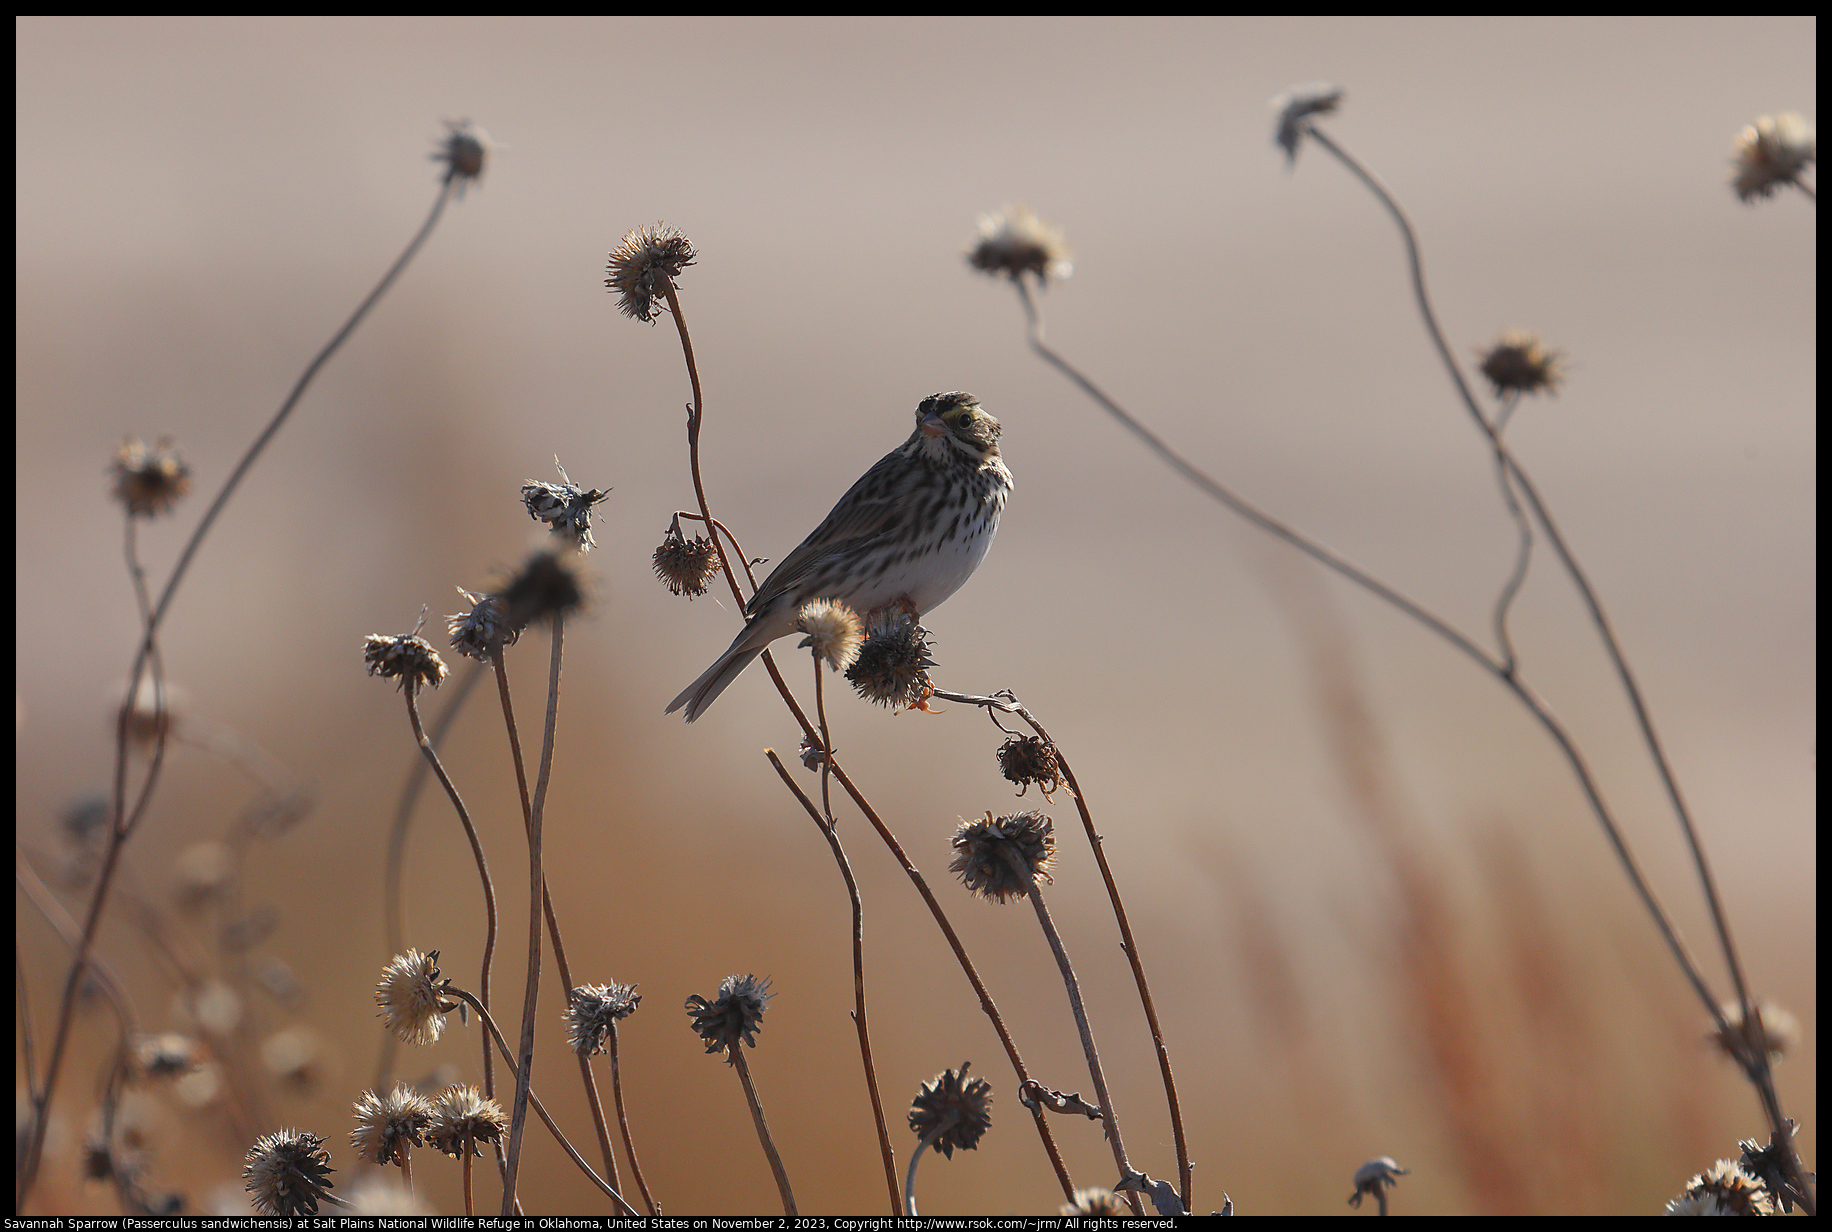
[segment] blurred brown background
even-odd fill
[[[1523,407],[1509,430],[1610,608],[1716,862],[1754,986],[1800,1015],[1808,1041],[1779,1071],[1810,1167],[1816,1153],[1814,727],[1815,219],[1800,193],[1744,207],[1725,186],[1731,139],[1761,113],[1817,110],[1813,20],[28,20],[17,23],[17,811],[30,850],[56,853],[58,812],[107,784],[109,699],[131,660],[135,613],[102,469],[124,434],[175,435],[194,466],[198,493],[141,537],[156,580],[233,462],[431,205],[440,120],[470,117],[502,143],[488,172],[310,393],[201,553],[162,642],[198,730],[239,732],[317,790],[311,819],[258,850],[247,893],[282,913],[260,951],[295,968],[308,1000],[245,1005],[247,1038],[303,1022],[326,1040],[315,1087],[270,1098],[271,1121],[330,1135],[341,1182],[359,1173],[344,1141],[350,1100],[374,1080],[382,837],[413,747],[397,695],[362,673],[360,638],[455,609],[531,543],[516,488],[561,460],[577,482],[615,489],[600,514],[593,613],[571,627],[547,852],[576,973],[641,985],[646,1004],[624,1027],[626,1085],[649,1183],[672,1214],[771,1211],[777,1200],[733,1075],[691,1038],[679,1003],[734,971],[772,975],[778,992],[752,1063],[804,1212],[882,1212],[887,1204],[853,1043],[846,900],[825,845],[759,754],[799,736],[757,668],[690,729],[660,710],[731,638],[730,603],[673,599],[648,572],[670,511],[691,506],[676,337],[620,318],[602,284],[604,257],[629,227],[666,219],[703,254],[681,284],[706,386],[705,474],[714,506],[754,554],[781,558],[939,389],[972,389],[1001,420],[1017,489],[987,566],[930,621],[945,688],[1017,691],[1073,758],[1129,901],[1181,1081],[1204,1212],[1229,1192],[1244,1212],[1342,1212],[1355,1165],[1384,1153],[1411,1167],[1397,1210],[1654,1212],[1691,1174],[1763,1130],[1755,1098],[1701,1041],[1705,1020],[1627,889],[1561,760],[1501,687],[1392,612],[1290,557],[1185,487],[1025,348],[1016,299],[963,264],[978,213],[1020,200],[1067,230],[1077,268],[1042,299],[1052,341],[1199,465],[1481,637],[1514,546],[1487,456],[1450,392],[1413,312],[1397,235],[1368,193],[1313,148],[1289,172],[1271,142],[1271,95],[1322,78],[1349,92],[1329,131],[1373,166],[1414,214],[1440,319],[1463,357],[1507,327],[1531,327],[1570,357],[1566,391]],[[901,1164],[914,1143],[897,1110],[936,1071],[970,1058],[999,1098],[981,1150],[923,1163],[924,1212],[1049,1212],[1060,1199],[994,1037],[910,887],[852,812],[840,815],[865,894],[878,1062]],[[1729,989],[1671,818],[1578,604],[1542,554],[1514,623],[1530,679],[1574,728],[1676,919],[1719,990]],[[957,818],[1014,808],[980,713],[888,715],[848,695],[831,703],[842,757],[938,887]],[[1161,1178],[1177,1170],[1148,1038],[1069,799],[1056,797],[1064,860],[1051,898],[1081,970],[1134,1163]],[[1040,1078],[1088,1091],[1060,986],[1027,909],[974,903],[942,892]],[[448,810],[426,800],[410,847],[410,939],[473,988],[481,936],[475,878]],[[223,832],[250,787],[208,754],[178,746],[131,862],[138,891],[162,902],[178,852]],[[476,706],[446,748],[490,847],[512,955],[525,924],[521,842],[499,722]],[[162,1096],[151,1181],[208,1206],[246,1143]],[[110,1028],[100,1015],[81,1028],[44,1184],[44,1210],[115,1210],[71,1171]],[[173,986],[116,910],[104,942],[147,1030],[177,1024]],[[537,1085],[587,1137],[550,968]],[[543,1133],[530,1129],[533,1210],[602,1210]],[[64,953],[22,904],[23,966],[42,1031]],[[1115,1180],[1096,1128],[1057,1121],[1079,1184]],[[546,639],[530,639],[515,666],[525,722],[538,717]],[[401,1068],[476,1067],[475,1023]],[[459,1210],[454,1166],[427,1158],[415,1174],[440,1211]],[[497,996],[519,1001],[519,964],[502,960]]]

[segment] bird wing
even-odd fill
[[[872,466],[840,499],[824,520],[767,576],[745,610],[752,616],[785,594],[793,592],[817,563],[837,552],[848,550],[894,527],[906,511],[902,508],[904,493],[892,477],[909,465],[899,448]]]

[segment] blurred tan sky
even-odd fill
[[[1291,170],[1271,142],[1273,94],[1320,78],[1348,91],[1328,130],[1384,177],[1419,226],[1434,303],[1460,359],[1507,327],[1531,328],[1569,356],[1565,391],[1522,408],[1509,429],[1614,617],[1721,874],[1757,984],[1814,1013],[1816,222],[1800,193],[1746,207],[1726,187],[1731,139],[1761,113],[1816,110],[1816,22],[1740,19],[28,19],[17,22],[16,484],[20,830],[42,843],[55,810],[106,781],[105,701],[130,662],[135,613],[102,471],[123,434],[176,436],[193,464],[199,497],[141,537],[154,578],[301,368],[399,250],[433,200],[440,121],[471,118],[501,143],[492,166],[309,394],[205,548],[165,631],[167,668],[210,722],[238,729],[319,788],[321,810],[282,858],[327,860],[356,899],[373,897],[382,822],[411,748],[395,696],[361,674],[360,638],[456,608],[455,585],[483,588],[532,541],[516,488],[562,463],[577,482],[614,489],[597,536],[595,613],[570,632],[553,841],[573,844],[555,895],[596,901],[608,879],[654,880],[659,904],[722,896],[716,915],[671,921],[691,962],[649,968],[608,940],[605,978],[643,979],[662,1015],[732,970],[790,972],[805,941],[748,864],[837,897],[825,850],[757,752],[798,738],[757,668],[690,729],[659,711],[731,638],[730,604],[676,601],[647,572],[670,511],[691,505],[681,409],[689,393],[672,327],[626,321],[602,286],[604,257],[629,227],[666,219],[701,250],[681,287],[706,386],[705,473],[713,503],[755,555],[781,558],[870,463],[901,440],[923,394],[968,388],[1001,420],[1017,489],[986,567],[930,621],[944,687],[1016,690],[1071,753],[1150,937],[1190,993],[1171,1045],[1202,1054],[1214,1007],[1240,995],[1218,952],[1237,872],[1264,887],[1314,989],[1339,987],[1385,919],[1290,606],[1330,597],[1414,832],[1465,864],[1479,831],[1501,829],[1549,879],[1575,866],[1653,966],[1644,983],[1675,987],[1560,760],[1499,687],[1385,608],[1337,583],[1294,582],[1282,552],[1190,490],[1025,349],[1018,302],[961,260],[980,212],[1022,201],[1067,231],[1076,272],[1041,298],[1051,341],[1200,466],[1482,638],[1514,546],[1488,461],[1419,327],[1392,222],[1339,165],[1307,148]],[[1541,554],[1515,618],[1528,676],[1573,726],[1693,947],[1723,984],[1673,823],[1572,592]],[[983,717],[888,716],[849,696],[834,701],[841,753],[895,807],[924,866],[939,875],[954,819],[1009,807]],[[147,865],[213,830],[181,797],[231,791],[221,773],[175,765]],[[480,797],[507,802],[500,748],[481,719],[469,740]],[[1731,1089],[1712,1140],[1756,1132],[1753,1100]],[[318,974],[368,972],[381,944],[375,921],[357,945]],[[963,1000],[975,1068],[1011,1081]],[[537,715],[538,652],[522,660],[523,714]],[[1112,956],[1110,925],[1086,915],[1088,955]],[[817,977],[848,984],[838,932]],[[919,1080],[960,1056],[907,1062]],[[1219,1159],[1201,1175],[1241,1196]],[[885,866],[879,894],[909,897]]]

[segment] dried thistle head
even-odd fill
[[[920,1139],[936,1133],[930,1145],[950,1159],[954,1149],[975,1149],[979,1140],[991,1125],[992,1088],[985,1079],[967,1077],[969,1062],[957,1069],[948,1069],[921,1086],[908,1114],[909,1127]]]
[[[423,954],[412,948],[390,961],[376,987],[375,998],[387,1026],[401,1041],[422,1045],[437,1042],[445,1025],[444,1013],[455,1007],[444,998],[451,980],[441,980],[438,965],[439,950]]]
[[[1012,897],[1027,897],[1038,880],[1048,881],[1054,861],[1054,843],[1052,821],[1037,810],[996,818],[988,811],[984,820],[961,823],[951,843],[958,854],[949,866],[972,894],[1003,903]]]
[[[408,1161],[411,1148],[423,1145],[423,1135],[432,1122],[433,1106],[429,1099],[403,1084],[397,1083],[386,1097],[366,1089],[354,1104],[355,1126],[350,1133],[351,1146],[367,1161],[384,1166],[401,1166]]]
[[[443,1090],[433,1102],[433,1116],[426,1132],[426,1145],[454,1158],[460,1158],[468,1149],[473,1156],[482,1156],[482,1144],[499,1141],[508,1127],[508,1117],[495,1100],[484,1097],[475,1086],[456,1085]]]
[[[713,541],[703,537],[685,538],[677,523],[671,526],[653,555],[653,569],[674,595],[685,595],[691,599],[706,594],[709,582],[720,569],[720,557]]]
[[[327,1175],[335,1170],[329,1166],[329,1153],[323,1149],[324,1137],[297,1130],[287,1129],[260,1138],[247,1152],[243,1172],[244,1184],[257,1210],[262,1214],[290,1216],[317,1215],[320,1200],[334,1187]]]
[[[1556,394],[1564,379],[1563,353],[1546,347],[1536,335],[1528,331],[1506,330],[1488,349],[1479,351],[1479,370],[1492,384],[1497,397],[1545,393]]]
[[[846,678],[866,700],[896,709],[923,705],[934,691],[928,670],[935,666],[926,631],[906,612],[894,607],[874,613],[865,631],[865,639],[852,666],[846,670]]]
[[[448,131],[431,158],[445,167],[442,182],[448,183],[457,182],[456,194],[461,196],[465,188],[480,178],[495,147],[487,132],[468,120],[446,121]]]
[[[1054,744],[1034,735],[1015,735],[1006,740],[997,751],[997,760],[1003,777],[1020,787],[1019,796],[1023,796],[1029,785],[1036,784],[1046,799],[1061,786],[1061,770]]]
[[[1679,1195],[1667,1203],[1665,1214],[1679,1216],[1764,1216],[1777,1214],[1774,1200],[1761,1181],[1743,1170],[1738,1161],[1723,1159],[1693,1178]]]
[[[580,563],[577,553],[543,550],[532,554],[520,569],[499,589],[497,597],[501,605],[503,618],[509,627],[518,631],[539,620],[572,614],[584,605],[585,589],[580,573]]]
[[[577,1054],[588,1056],[603,1050],[605,1040],[619,1021],[635,1012],[642,1000],[634,985],[582,985],[570,991],[568,1008],[565,1014],[569,1043]]]
[[[1008,205],[997,211],[981,215],[978,221],[979,238],[966,254],[971,268],[993,277],[1004,276],[1016,282],[1028,273],[1044,286],[1050,277],[1067,278],[1072,272],[1071,254],[1061,229],[1040,219],[1028,206]]]
[[[1738,198],[1746,203],[1771,196],[1777,188],[1792,184],[1798,185],[1800,173],[1816,161],[1816,133],[1813,125],[1795,112],[1785,112],[1772,116],[1762,116],[1740,133],[1733,146],[1731,185]]]
[[[666,305],[666,285],[679,277],[683,270],[696,262],[697,252],[686,236],[671,226],[658,222],[652,226],[638,228],[628,233],[609,257],[606,286],[618,293],[618,309],[633,319],[650,323]]]
[[[1275,127],[1275,143],[1287,153],[1288,165],[1294,163],[1298,148],[1313,116],[1330,114],[1336,111],[1344,95],[1343,90],[1325,83],[1312,83],[1296,87],[1275,97],[1270,104],[1278,117]]]
[[[401,690],[417,690],[423,684],[439,687],[449,670],[429,643],[415,634],[401,635],[367,635],[364,640],[364,659],[370,675],[399,679]]]
[[[1765,998],[1751,998],[1750,1015],[1746,1020],[1740,1003],[1730,1003],[1720,1007],[1727,1026],[1721,1030],[1715,1029],[1706,1037],[1727,1055],[1745,1067],[1750,1066],[1758,1054],[1766,1053],[1771,1060],[1779,1060],[1798,1042],[1800,1031],[1798,1020],[1787,1010]]]
[[[161,1079],[175,1079],[191,1071],[199,1062],[198,1046],[190,1036],[175,1031],[138,1036],[134,1044],[135,1061],[141,1073],[150,1078]]]
[[[721,984],[716,999],[710,1002],[698,995],[687,997],[684,1007],[690,1016],[693,1029],[705,1043],[707,1053],[724,1052],[731,1059],[741,1041],[754,1048],[762,1017],[773,994],[769,991],[770,979],[760,981],[752,974],[728,976]]]
[[[806,635],[797,646],[812,649],[817,659],[825,660],[833,670],[840,671],[851,667],[858,655],[862,638],[861,624],[856,614],[844,602],[815,600],[803,605],[797,614],[796,629]]]
[[[471,605],[470,610],[446,616],[450,646],[460,654],[486,663],[492,662],[502,649],[512,645],[519,639],[520,630],[511,626],[505,617],[501,601],[494,595],[476,595],[459,587],[458,591]]]
[[[149,517],[169,511],[188,490],[190,482],[190,469],[169,438],[161,438],[156,445],[149,447],[136,438],[128,437],[117,451],[109,468],[114,478],[113,495],[126,509],[130,517]]]
[[[521,487],[521,498],[532,519],[551,525],[551,531],[582,552],[589,551],[596,545],[591,530],[592,509],[608,497],[610,490],[586,489],[572,483],[556,457],[555,462],[562,480],[560,484],[529,480]]]

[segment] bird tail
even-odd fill
[[[664,714],[670,714],[686,706],[685,720],[690,723],[696,720],[712,703],[762,652],[765,646],[746,647],[741,634],[739,640],[666,707]]]

